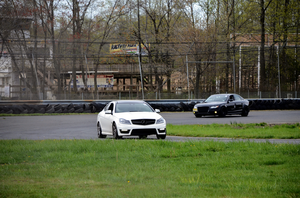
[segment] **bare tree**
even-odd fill
[[[2,42],[2,49],[5,46],[9,53],[12,61],[13,70],[18,72],[21,80],[37,99],[37,79],[35,74],[34,63],[34,54],[36,57],[36,51],[27,45],[26,39],[30,37],[29,31],[31,22],[34,20],[32,13],[35,13],[34,6],[33,8],[32,2],[28,1],[26,5],[23,1],[11,0],[5,0],[2,4],[3,13],[1,16],[1,27],[3,28],[0,33],[1,38]],[[31,67],[30,73],[27,72],[26,79],[24,73],[26,68],[24,68],[24,62],[19,62],[21,56],[21,60],[26,56]],[[29,83],[28,78],[29,74],[32,76]],[[35,24],[38,22],[35,19]]]
[[[269,0],[265,6],[265,0],[260,0],[259,7],[260,5],[260,20],[261,30],[260,55],[260,70],[261,80],[259,89],[262,91],[265,91],[266,79],[265,59],[265,19],[266,11],[271,3],[272,1],[273,0]]]
[[[95,74],[94,77],[94,85],[95,93],[97,93],[98,88],[97,81],[98,69],[101,62],[101,53],[105,44],[112,34],[116,25],[117,22],[126,12],[127,14],[126,7],[128,5],[127,1],[123,2],[122,0],[114,0],[112,6],[109,7],[107,14],[99,15],[96,22],[99,25],[100,29],[98,36],[96,37],[98,45],[97,49],[96,54],[94,57],[95,64],[94,65]]]

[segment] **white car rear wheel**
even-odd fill
[[[98,123],[97,126],[97,130],[98,138],[107,138],[105,137],[107,136],[102,134],[102,129],[100,125],[100,123]]]

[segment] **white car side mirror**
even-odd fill
[[[156,114],[157,113],[160,113],[160,110],[159,109],[155,109]]]
[[[111,110],[107,110],[106,109],[105,114],[112,114],[112,111]]]

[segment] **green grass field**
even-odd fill
[[[104,140],[44,140],[40,141],[26,140],[0,140],[0,197],[156,197],[256,197],[260,198],[289,197],[300,197],[300,145],[288,144],[279,144],[244,142],[233,142],[227,143],[206,141],[174,142],[155,140],[141,140],[135,139],[119,140],[108,139]]]
[[[294,124],[270,125],[265,123],[251,124],[241,124],[233,123],[231,124],[221,124],[199,125],[176,125],[168,124],[167,127],[168,135],[184,136],[199,137],[215,137],[238,138],[252,138],[265,139],[269,138],[282,139],[300,139],[300,123]]]

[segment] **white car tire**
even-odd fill
[[[118,131],[117,127],[115,123],[114,122],[112,126],[113,138],[116,139],[121,139],[122,137],[118,135]]]
[[[100,125],[100,123],[98,123],[97,126],[97,130],[98,138],[107,138],[105,137],[107,136],[102,134],[102,129]]]

